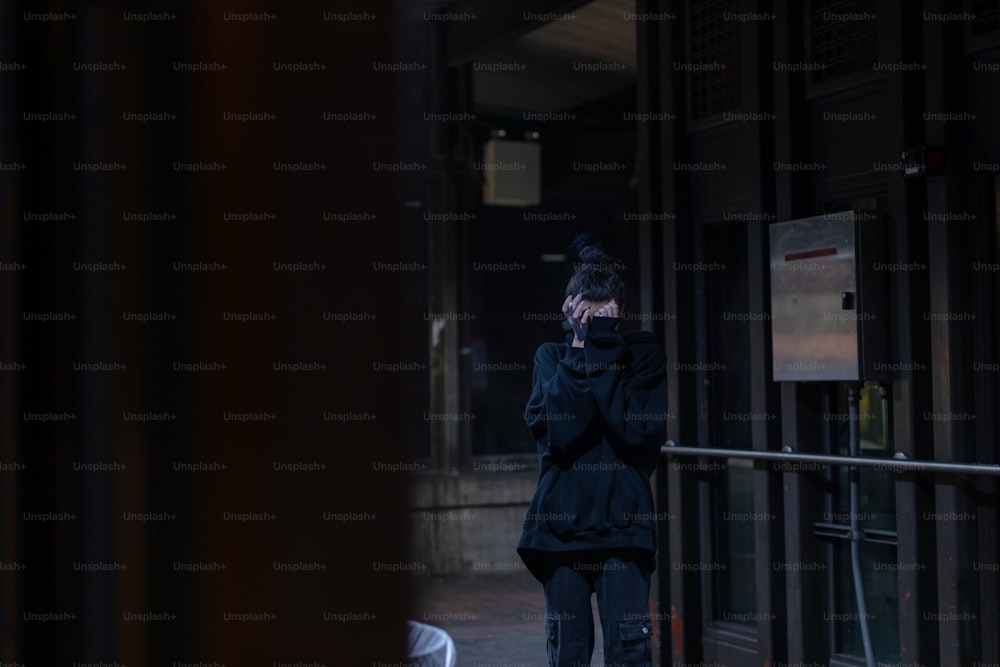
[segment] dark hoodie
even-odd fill
[[[648,551],[650,565],[655,551],[655,515],[649,479],[656,466],[665,435],[667,403],[664,349],[649,331],[622,335],[614,330],[618,318],[593,318],[582,349],[553,342],[543,343],[535,353],[532,394],[526,406],[525,420],[537,444],[540,471],[537,489],[526,514],[517,552],[535,577],[543,581],[547,556],[552,552],[628,548]]]

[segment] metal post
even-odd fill
[[[858,521],[860,486],[860,468],[852,465],[849,470],[850,502],[850,544],[852,571],[857,604],[857,609],[867,667],[874,667],[874,660],[868,623],[866,603],[862,575],[860,546],[865,532],[858,527]],[[860,427],[858,409],[858,393],[853,386],[848,388],[849,422],[849,453],[851,457],[860,457]]]

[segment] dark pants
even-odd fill
[[[543,584],[546,601],[546,629],[550,667],[589,667],[595,643],[590,595],[596,594],[604,645],[605,667],[649,667],[651,663],[652,626],[650,622],[649,597],[651,566],[650,552],[639,550],[552,553]]]

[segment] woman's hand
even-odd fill
[[[614,299],[611,300],[599,308],[593,315],[593,317],[598,317],[619,318],[619,310],[618,305]]]
[[[567,296],[563,305],[562,312],[567,318],[574,333],[574,338],[573,345],[577,347],[582,347],[589,325],[591,315],[590,310],[590,304],[582,300],[582,293],[575,296]]]

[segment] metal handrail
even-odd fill
[[[674,440],[669,440],[661,448],[661,455],[753,459],[799,463],[821,463],[833,465],[866,466],[897,473],[914,472],[934,472],[1000,476],[1000,464],[982,464],[938,462],[907,459],[903,453],[897,453],[891,458],[879,458],[797,453],[787,445],[780,451],[748,450],[678,446]],[[793,469],[783,472],[801,472]]]

